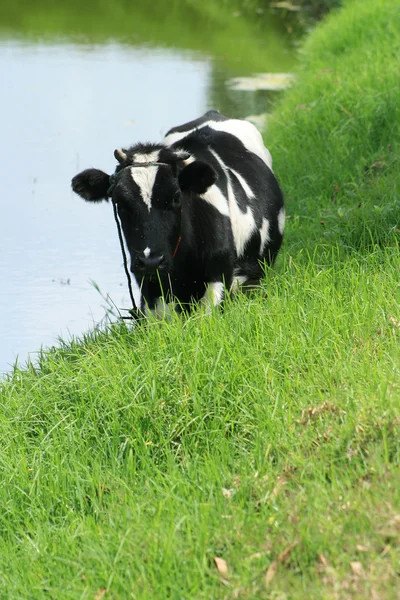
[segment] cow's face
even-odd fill
[[[131,270],[137,275],[153,275],[157,270],[161,273],[171,270],[174,251],[181,233],[181,220],[182,192],[170,165],[129,166],[120,171],[116,178],[116,185],[112,192],[112,200],[116,203],[123,231],[131,259]]]
[[[182,219],[185,208],[185,193],[203,193],[216,181],[216,172],[206,163],[195,161],[185,164],[191,160],[186,152],[163,150],[158,152],[156,161],[152,162],[148,161],[149,154],[119,154],[117,150],[115,155],[121,163],[111,177],[101,171],[89,169],[75,176],[72,181],[72,189],[87,201],[98,201],[110,197],[117,207],[118,212],[131,260],[131,271],[139,278],[156,276],[162,278],[172,270],[174,258],[182,235]]]

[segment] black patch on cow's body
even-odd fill
[[[283,197],[276,178],[256,147],[249,149],[249,141],[234,134],[235,121],[231,122],[217,111],[210,111],[200,118],[169,130],[165,144],[137,144],[116,154],[119,162],[111,179],[110,193],[117,207],[131,260],[131,269],[142,289],[142,310],[146,305],[153,310],[159,297],[174,298],[183,306],[204,296],[207,285],[214,282],[223,282],[229,290],[235,275],[256,282],[263,276],[262,263],[273,264],[283,239],[278,225],[283,216]],[[109,176],[97,170],[88,170],[74,177],[72,189],[88,200],[100,200]],[[234,218],[228,210],[227,199],[230,186],[237,206]],[[149,274],[144,267],[146,260],[161,264],[157,271]],[[151,169],[152,176],[148,180],[134,169]],[[243,219],[245,242],[236,240]],[[214,204],[211,189],[220,189]],[[146,257],[150,252],[157,260]],[[267,223],[267,234],[261,232]],[[170,135],[172,143],[167,142]],[[232,218],[236,219],[234,228]]]

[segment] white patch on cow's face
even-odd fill
[[[264,252],[265,246],[270,240],[269,231],[269,223],[268,219],[264,218],[262,220],[262,225],[259,231],[261,239],[259,254],[262,256]]]
[[[207,126],[217,131],[222,131],[233,135],[240,140],[247,149],[261,158],[266,165],[272,170],[272,158],[270,152],[265,147],[260,133],[253,124],[247,121],[235,119],[229,119],[222,121],[206,121],[198,127],[185,131],[172,133],[166,136],[162,142],[164,146],[169,146],[188,136],[195,131]]]
[[[208,308],[214,307],[221,303],[223,299],[224,295],[224,286],[223,282],[212,282],[207,285],[206,291],[202,299],[202,303]]]
[[[215,151],[210,149],[210,150],[219,163],[226,175],[227,179],[228,203],[229,207],[229,212],[232,230],[237,256],[239,257],[243,255],[245,247],[247,243],[256,229],[256,225],[251,208],[247,206],[246,214],[242,212],[237,204],[233,190],[229,173],[229,169],[223,162],[221,158]]]
[[[138,153],[133,155],[133,161],[137,163],[154,163],[158,162],[160,150],[155,150],[155,151],[148,153]]]
[[[147,259],[150,255],[151,251],[149,247],[146,247],[144,251],[143,252],[144,255]]]
[[[278,214],[278,228],[281,235],[283,235],[284,231],[286,218],[285,213],[285,209],[283,208],[282,207]]]
[[[190,156],[188,157],[190,158],[185,158],[183,157],[187,157],[188,153],[187,151],[183,149],[175,148],[174,150],[174,154],[176,158],[180,160],[184,159],[183,162],[185,165],[189,164],[195,160],[195,159]]]
[[[130,167],[131,175],[133,180],[139,187],[141,196],[144,202],[147,206],[150,212],[151,206],[151,201],[152,193],[156,177],[158,170],[159,166],[147,166],[145,167]]]

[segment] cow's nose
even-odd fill
[[[165,258],[163,254],[159,256],[153,256],[149,257],[141,256],[138,257],[138,267],[141,272],[146,273],[154,273],[158,269],[162,269],[165,265]]]

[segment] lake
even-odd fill
[[[22,365],[29,359],[34,362],[38,349],[56,344],[59,337],[68,340],[106,321],[108,304],[104,298],[108,296],[116,306],[130,308],[130,303],[111,204],[89,205],[73,194],[70,187],[70,178],[82,169],[93,166],[111,173],[115,164],[113,149],[142,141],[157,141],[173,126],[195,118],[212,107],[232,117],[255,117],[271,109],[275,96],[272,92],[235,90],[227,83],[233,78],[264,72],[288,72],[294,68],[295,54],[282,26],[274,17],[260,11],[246,17],[232,10],[220,8],[206,2],[199,8],[184,0],[125,3],[121,0],[111,3],[99,1],[57,3],[43,0],[33,3],[24,0],[0,8],[0,67],[2,75],[2,217],[0,221],[0,374],[10,371],[16,360]]]

